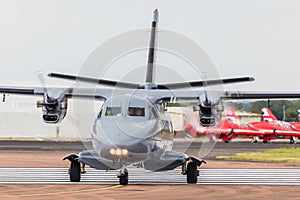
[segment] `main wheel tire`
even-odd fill
[[[292,136],[290,139],[290,144],[295,144],[296,142],[296,137]]]
[[[252,143],[257,143],[259,141],[256,139],[252,139]]]
[[[197,166],[196,162],[190,162],[189,164],[188,162],[187,168],[187,172],[186,170],[187,176],[187,183],[190,184],[195,184],[197,183],[197,179],[198,175]]]
[[[69,171],[70,179],[71,182],[80,182],[81,176],[80,162],[76,161],[72,161],[74,162],[71,162]]]
[[[128,185],[128,172],[125,172],[124,175],[120,176],[119,179],[119,184],[122,185]]]

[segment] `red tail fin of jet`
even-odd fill
[[[238,120],[242,120],[235,114],[235,108],[233,107],[231,107],[226,114],[226,117],[230,117]]]
[[[270,109],[266,108],[262,108],[261,112],[262,111],[263,122],[264,121],[277,121],[277,119],[273,113],[272,113]]]

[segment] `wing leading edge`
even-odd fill
[[[96,90],[98,89],[88,88],[48,88],[49,92],[52,93],[58,94],[64,92],[66,98],[74,98],[72,97],[80,98],[97,99],[101,100],[105,100],[112,94],[111,89],[101,89],[101,91]],[[0,86],[0,94],[11,94],[20,95],[39,96],[43,96],[45,92],[43,87],[28,87],[8,86]]]
[[[268,92],[270,93],[256,92],[226,92],[224,96],[222,97],[225,99],[239,100],[248,99],[296,99],[300,98],[300,93],[298,92],[287,93],[281,92],[283,93],[278,92],[274,93]]]

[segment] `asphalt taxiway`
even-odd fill
[[[274,199],[274,195],[280,199],[297,199],[299,195],[295,192],[300,189],[300,165],[296,163],[271,163],[226,161],[215,158],[216,156],[231,155],[240,152],[251,152],[284,147],[299,146],[300,144],[291,145],[288,141],[278,141],[268,144],[259,143],[255,144],[243,140],[226,144],[219,142],[205,155],[208,164],[201,166],[198,185],[186,185],[186,176],[180,175],[180,169],[166,172],[146,172],[140,168],[129,168],[129,185],[125,187],[119,186],[115,171],[105,172],[87,168],[87,173],[82,175],[82,181],[78,183],[70,183],[68,173],[69,161],[62,161],[63,156],[70,153],[75,153],[91,147],[91,142],[33,141],[0,141],[0,199],[92,199],[96,198],[101,199],[195,199],[203,198],[208,199]],[[185,152],[189,155],[198,155],[202,145],[201,141],[195,141],[187,146],[182,140],[177,140],[174,145],[175,150]]]

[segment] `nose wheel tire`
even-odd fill
[[[196,184],[197,182],[198,173],[197,166],[196,162],[190,162],[189,164],[188,162],[186,174],[187,174],[187,183],[190,184]]]
[[[81,169],[80,162],[76,161],[72,161],[74,162],[71,162],[69,170],[70,181],[73,182],[80,182],[81,176]]]
[[[126,168],[123,173],[122,171],[119,176],[118,174],[119,181],[119,184],[122,185],[128,185],[128,172]]]
[[[128,185],[128,171],[124,166],[120,171],[118,175],[119,180],[119,184],[122,185]]]

